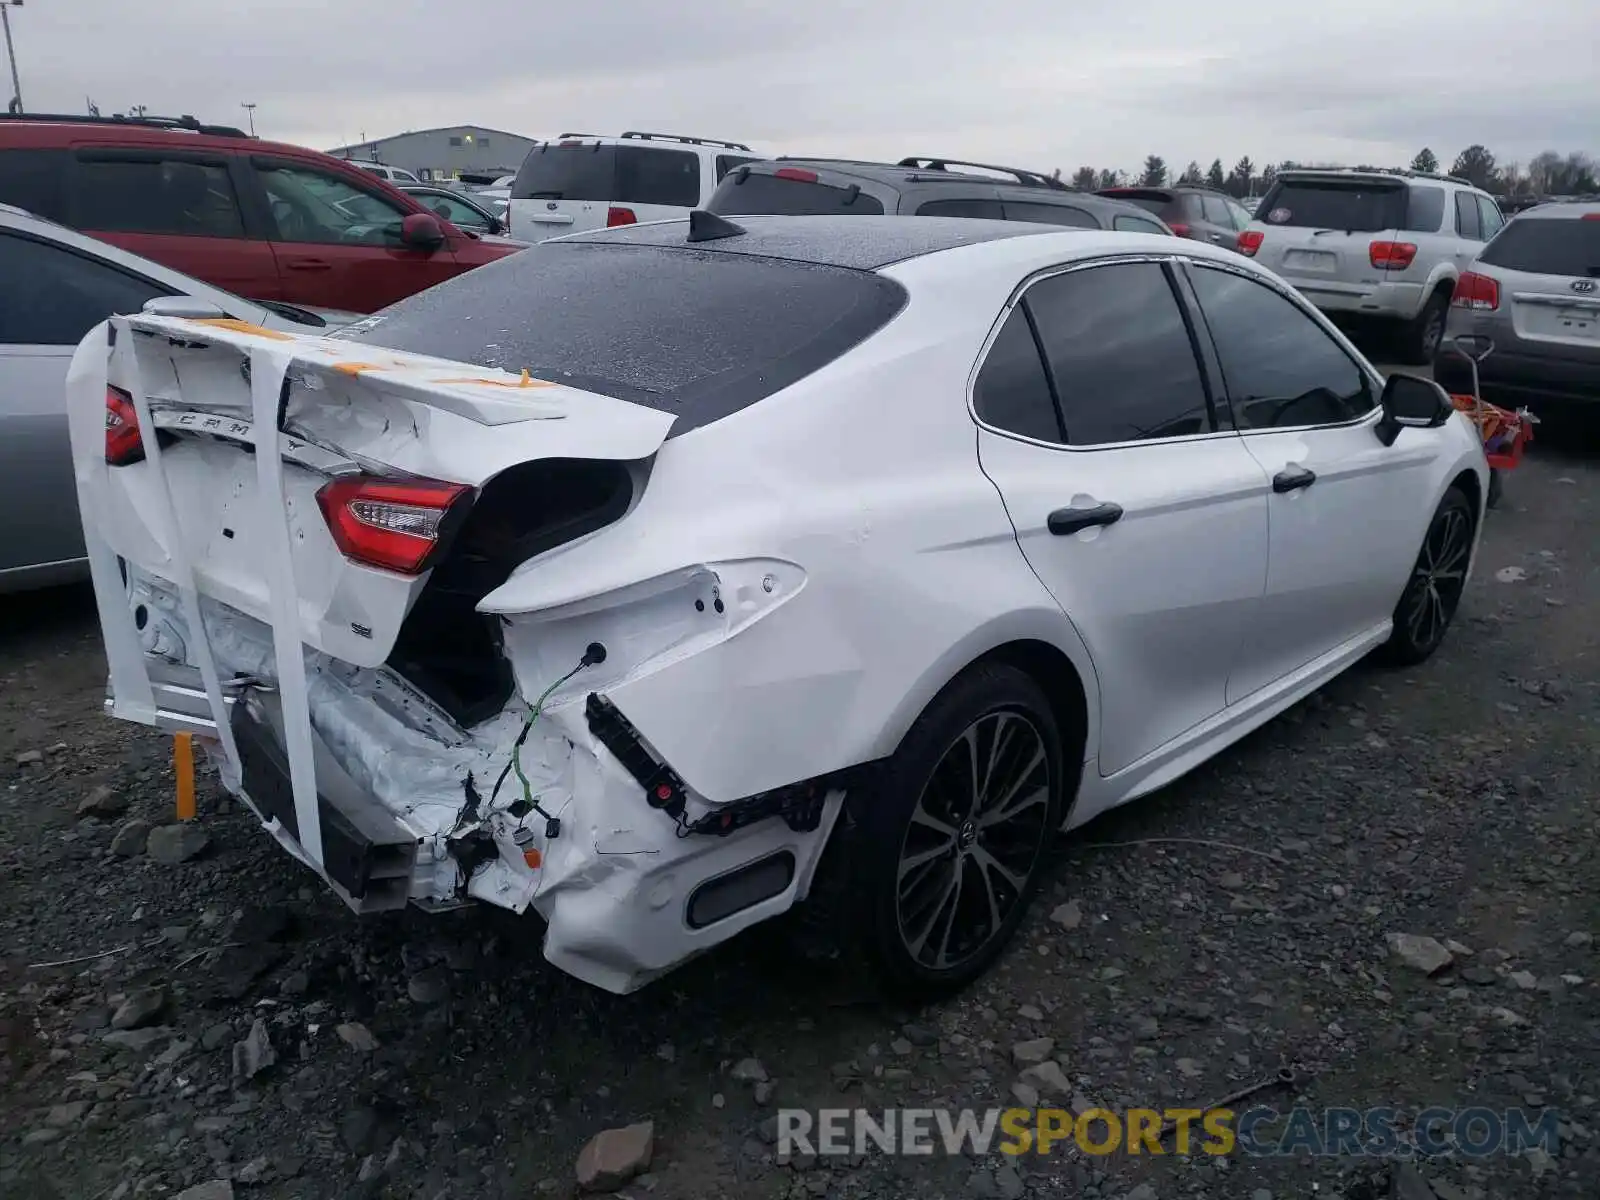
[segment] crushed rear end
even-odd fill
[[[617,524],[639,500],[674,417],[638,404],[568,386],[336,338],[287,335],[235,322],[144,315],[116,318],[89,334],[74,357],[67,390],[77,487],[110,671],[107,708],[113,716],[197,736],[214,757],[223,785],[242,799],[283,847],[360,912],[485,902],[546,918],[545,956],[568,973],[624,993],[801,897],[843,793],[834,779],[756,788],[760,768],[728,765],[741,746],[684,751],[675,770],[629,716],[631,695],[670,696],[658,676],[745,632],[800,591],[804,576],[793,564],[750,558],[669,569],[580,574],[529,575],[529,563]],[[679,729],[655,714],[645,721],[663,742],[683,742]]]

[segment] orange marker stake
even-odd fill
[[[197,816],[193,739],[191,732],[184,731],[174,734],[174,763],[176,779],[176,816],[179,821],[193,820]]]

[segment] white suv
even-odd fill
[[[1237,249],[1278,273],[1321,310],[1335,316],[1376,318],[1402,325],[1405,357],[1416,363],[1431,362],[1440,342],[1456,280],[1506,221],[1492,197],[1463,179],[1431,174],[1340,169],[1282,171],[1256,210],[1256,218],[1239,237]]]
[[[737,165],[767,158],[741,143],[708,138],[629,131],[616,138],[568,133],[529,151],[510,190],[509,234],[532,242],[596,228],[683,217],[706,204],[722,178]]]

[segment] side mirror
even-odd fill
[[[499,217],[491,216],[488,219],[487,233],[497,236],[504,235],[505,231],[505,226],[503,221]]]
[[[404,216],[401,227],[401,243],[410,248],[431,252],[436,250],[445,243],[444,229],[436,216],[426,213],[414,213]]]
[[[1387,378],[1381,399],[1383,415],[1376,428],[1377,435],[1384,445],[1392,445],[1403,428],[1437,428],[1445,424],[1455,411],[1449,396],[1438,383],[1411,374],[1395,373]]]

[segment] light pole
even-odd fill
[[[9,22],[9,6],[21,7],[24,0],[0,0],[0,23],[3,27],[13,86],[14,94],[10,110],[21,114],[23,108],[18,71]]]
[[[247,111],[249,122],[249,130],[251,137],[255,136],[253,117],[254,109],[258,106],[254,103],[247,103],[241,102],[241,107]]]

